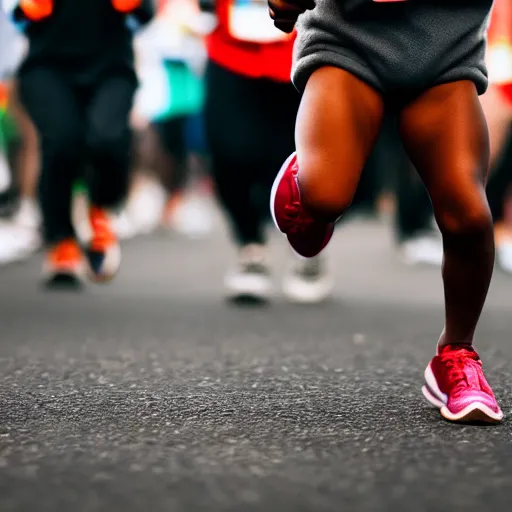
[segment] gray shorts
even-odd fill
[[[359,13],[349,15],[343,10],[343,0],[318,0],[315,9],[301,16],[298,23],[298,36],[294,51],[293,81],[299,92],[303,91],[310,76],[316,69],[326,66],[334,66],[350,72],[384,94],[421,91],[439,84],[461,80],[470,80],[474,82],[479,94],[485,93],[488,83],[485,63],[486,35],[492,0],[412,0],[394,3],[371,3]]]

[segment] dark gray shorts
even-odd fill
[[[317,6],[300,17],[298,24],[298,37],[295,45],[292,78],[297,89],[302,93],[311,74],[317,69],[324,66],[333,66],[347,70],[383,93],[395,93],[421,91],[439,84],[461,80],[473,80],[480,95],[487,89],[487,72],[484,60],[486,45],[486,35],[492,0],[411,0],[395,3],[370,3],[367,8],[356,14],[347,15],[342,6],[344,0],[317,0]]]

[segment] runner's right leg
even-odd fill
[[[335,221],[346,211],[352,200],[364,165],[379,132],[383,116],[383,100],[378,92],[347,71],[333,67],[323,67],[314,72],[308,80],[298,115],[296,131],[297,154],[287,160],[274,183],[271,200],[271,208],[277,227],[286,234],[290,243],[296,252],[305,257],[314,257],[327,245],[333,233]]]

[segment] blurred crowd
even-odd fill
[[[115,233],[122,240],[163,228],[193,238],[208,236],[213,228],[215,199],[225,212],[239,256],[236,268],[227,269],[225,284],[228,295],[267,295],[269,266],[265,249],[269,188],[280,166],[293,150],[294,122],[300,99],[289,79],[294,37],[278,33],[268,16],[266,2],[259,0],[153,0],[154,15],[133,37],[138,84],[129,117],[131,133],[130,179],[127,197],[110,214]],[[32,105],[27,105],[27,85],[21,96],[18,71],[28,52],[27,36],[10,18],[11,10],[0,13],[0,265],[23,259],[46,246],[41,208],[41,138],[35,126]],[[427,193],[401,146],[393,119],[386,119],[382,134],[366,167],[351,212],[370,217],[389,216],[395,233],[397,255],[408,264],[442,265],[442,247]],[[504,271],[512,273],[512,88],[511,1],[505,0],[496,3],[491,25],[488,58],[491,86],[481,99],[491,135],[491,175],[487,193],[495,222],[498,263]],[[306,262],[290,256],[290,270],[284,286],[290,298],[315,301],[329,293],[331,285],[327,267],[320,259]],[[78,237],[87,232],[87,203],[91,186],[79,174],[72,180],[72,221]]]

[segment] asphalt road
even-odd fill
[[[406,268],[395,258],[386,227],[356,223],[339,231],[330,254],[338,282],[333,301],[311,308],[289,305],[278,295],[270,307],[241,309],[222,302],[221,273],[232,256],[223,235],[195,243],[157,234],[126,244],[123,270],[117,282],[108,287],[91,287],[81,294],[48,294],[37,287],[40,258],[0,270],[0,508],[2,512],[232,511],[236,512],[455,511],[509,510],[512,499],[512,426],[508,419],[499,427],[455,426],[442,421],[421,397],[422,371],[433,353],[443,317],[439,271]],[[512,280],[497,271],[478,337],[478,346],[491,381],[506,413],[510,413]],[[286,250],[276,239],[276,278],[286,261]]]

